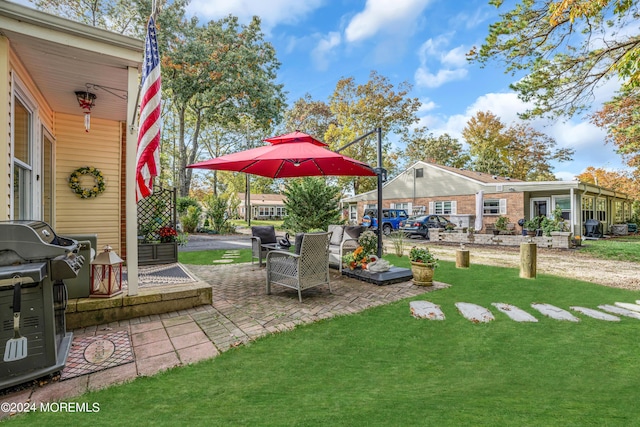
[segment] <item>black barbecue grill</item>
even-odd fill
[[[75,278],[85,259],[77,254],[79,245],[77,241],[57,235],[47,223],[39,221],[14,220],[0,222],[0,354],[14,337],[14,304],[17,292],[19,311],[19,335],[26,338],[26,355],[21,355],[8,361],[6,358],[0,362],[0,390],[59,371],[64,367],[72,341],[72,333],[66,331],[65,312],[67,301],[67,291],[63,280]]]
[[[584,226],[585,231],[584,232],[584,237],[601,238],[603,235],[601,222],[595,219],[589,219],[585,221]]]

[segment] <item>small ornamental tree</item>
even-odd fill
[[[327,230],[328,225],[340,223],[341,214],[339,203],[341,193],[339,187],[327,184],[325,178],[315,177],[307,177],[300,179],[290,180],[286,183],[284,192],[285,198],[284,202],[287,215],[283,224],[284,228],[293,232],[308,232],[314,230]]]

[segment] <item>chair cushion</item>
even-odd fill
[[[295,252],[298,256],[299,255],[301,250],[302,242],[304,235],[304,233],[297,233],[295,239]]]
[[[252,226],[252,236],[260,238],[262,244],[276,243],[276,237],[275,230],[273,226]]]
[[[328,227],[328,231],[333,233],[330,240],[330,245],[334,246],[338,246],[341,244],[343,237],[343,226],[341,225],[329,225]]]
[[[357,240],[360,236],[364,229],[362,226],[345,226],[342,241],[353,239]]]

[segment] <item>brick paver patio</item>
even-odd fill
[[[268,334],[293,329],[296,325],[309,323],[336,316],[355,313],[366,309],[448,286],[437,282],[430,288],[418,287],[409,282],[378,286],[342,276],[335,270],[331,270],[331,294],[327,286],[321,286],[304,291],[302,304],[298,300],[297,291],[276,285],[272,286],[272,295],[266,295],[266,273],[264,268],[249,264],[208,266],[187,266],[188,270],[201,280],[211,284],[214,303],[186,310],[137,318],[74,330],[74,337],[84,337],[104,334],[108,332],[126,331],[131,338],[135,362],[62,381],[55,381],[10,392],[0,396],[2,402],[29,402],[36,403],[67,399],[85,392],[132,380],[138,376],[152,375],[162,370],[211,358],[229,349]],[[0,419],[10,415],[0,411]],[[158,292],[162,292],[164,286],[158,286]]]

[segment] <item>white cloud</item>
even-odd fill
[[[442,64],[453,67],[464,67],[467,65],[466,52],[467,50],[462,46],[460,46],[442,54],[441,59]]]
[[[471,29],[476,27],[483,23],[492,16],[493,13],[496,13],[491,9],[489,9],[486,5],[477,9],[471,13],[468,11],[464,11],[455,16],[455,18],[451,22],[455,24],[464,23],[464,27],[467,29]]]
[[[418,114],[423,113],[436,109],[437,107],[436,103],[427,98],[420,100],[421,104],[418,110]]]
[[[559,179],[570,180],[580,173],[588,166],[601,167],[606,167],[614,169],[624,167],[623,162],[612,147],[604,143],[605,137],[605,132],[586,120],[574,119],[567,121],[552,122],[542,119],[537,119],[528,123],[537,130],[555,139],[558,148],[571,148],[575,150],[572,162],[554,163],[556,169],[554,173]],[[426,114],[420,118],[420,125],[426,125],[436,135],[447,133],[464,144],[462,137],[462,130],[466,127],[468,120],[479,111],[492,111],[507,127],[519,121],[517,114],[524,111],[529,107],[525,103],[518,99],[516,94],[512,92],[504,93],[490,93],[480,96],[466,109],[464,114],[458,114],[450,116],[440,116],[432,114]]]
[[[321,39],[311,53],[311,56],[317,69],[323,71],[327,69],[329,65],[331,57],[333,56],[333,49],[341,44],[341,37],[339,33],[335,32],[331,32]]]
[[[385,0],[367,0],[365,8],[362,12],[356,14],[346,27],[345,36],[347,42],[356,42],[365,40],[374,36],[380,32],[390,33],[394,34],[400,31],[412,30],[426,7],[432,0],[397,0],[393,1]]]
[[[441,35],[434,39],[430,38],[422,44],[418,51],[418,55],[420,60],[420,67],[415,71],[414,76],[417,86],[422,87],[433,88],[441,86],[447,82],[464,79],[468,73],[464,46],[459,46],[449,50],[446,50],[451,34]],[[430,71],[429,62],[434,62],[439,69],[435,72]]]
[[[420,67],[415,73],[414,77],[418,86],[433,88],[441,86],[450,81],[459,80],[463,78],[467,75],[467,69],[455,69],[457,70],[442,69],[438,70],[436,74],[431,73],[426,67]]]
[[[219,19],[231,14],[238,17],[241,22],[245,23],[250,21],[252,17],[257,15],[261,18],[263,30],[267,32],[272,28],[278,25],[294,24],[303,19],[322,5],[324,0],[272,0],[266,1],[262,0],[191,0],[186,9],[189,16],[197,16],[203,21]]]

